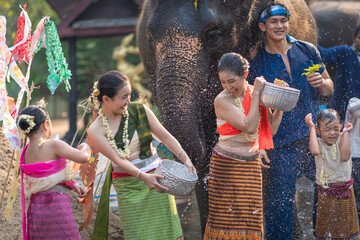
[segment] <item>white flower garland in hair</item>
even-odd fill
[[[122,116],[126,118],[124,126],[123,133],[124,150],[117,148],[116,142],[115,142],[113,133],[112,132],[106,117],[104,115],[102,111],[102,109],[99,110],[99,115],[102,119],[103,126],[105,127],[106,131],[106,135],[109,142],[112,148],[116,150],[120,156],[120,157],[125,158],[129,158],[130,156],[129,142],[130,144],[128,132],[128,124],[129,114],[127,108],[124,112]]]
[[[100,103],[98,97],[100,93],[100,91],[97,86],[98,86],[98,81],[96,81],[93,86],[93,90],[91,94],[91,96],[92,98],[96,109],[99,110],[100,106]]]
[[[22,131],[27,134],[28,133],[37,125],[34,123],[34,119],[35,117],[30,115],[24,114],[23,114],[19,116],[19,122],[22,119],[26,120],[26,121],[29,125],[29,127],[27,129],[23,130]]]
[[[252,141],[258,138],[259,127],[260,123],[260,115],[259,113],[259,118],[256,132],[253,134],[249,134],[247,137],[248,140]],[[241,112],[245,115],[245,111],[243,107],[243,105],[240,98],[239,97],[235,97],[235,106],[239,108]]]

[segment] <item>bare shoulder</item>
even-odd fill
[[[62,140],[56,139],[52,139],[54,140],[49,140],[47,143],[47,147],[57,149],[59,149],[65,146],[70,146],[70,145]]]
[[[229,97],[231,96],[224,90],[223,91],[219,93],[216,97],[214,101],[215,105],[219,107],[220,106],[229,105],[227,104],[232,104],[231,100],[233,99]]]
[[[94,122],[90,125],[87,131],[88,135],[95,136],[93,135],[101,134],[105,132],[104,129],[103,125],[101,121],[100,117],[97,117]]]

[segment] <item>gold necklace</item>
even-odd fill
[[[260,122],[260,113],[259,116],[257,128],[256,132],[253,134],[247,134],[246,138],[251,141],[256,140],[258,138],[258,134]],[[240,98],[238,97],[236,97],[235,100],[235,106],[240,109],[240,110],[245,116],[245,111],[243,107],[243,105]]]
[[[123,139],[122,139],[124,143],[124,150],[117,148],[113,133],[112,132],[109,124],[107,119],[103,113],[101,108],[99,111],[99,115],[102,119],[103,126],[105,127],[106,133],[107,138],[112,148],[123,158],[128,158],[130,157],[130,153],[129,144],[130,143],[128,133],[128,124],[129,114],[127,108],[124,112],[122,116],[126,118],[123,131]]]

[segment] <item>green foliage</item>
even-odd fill
[[[78,84],[77,88],[79,101],[86,98],[90,95],[90,93],[93,83],[99,79],[101,75],[108,71],[116,69],[116,62],[112,59],[113,49],[120,44],[122,37],[118,36],[118,37],[99,38],[93,39],[78,39],[76,47],[77,49],[77,80]]]

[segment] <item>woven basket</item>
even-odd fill
[[[272,83],[267,82],[264,87],[260,95],[260,100],[261,104],[267,107],[277,109],[283,111],[289,111],[293,109],[296,105],[300,94],[300,90],[294,88],[286,87],[280,87]]]
[[[167,187],[170,191],[167,193],[177,196],[182,196],[189,195],[195,186],[196,182],[197,182],[198,178],[196,174],[192,175],[189,172],[188,168],[184,165],[175,161],[171,160],[165,160],[160,163],[154,173],[161,175],[165,177],[164,179],[158,179],[159,183],[163,186]]]

